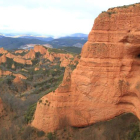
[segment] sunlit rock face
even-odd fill
[[[40,54],[45,54],[47,51],[47,49],[41,45],[35,45],[34,48],[35,53],[36,52],[40,52]]]
[[[88,126],[99,121],[103,121],[111,119],[123,113],[131,112],[135,115],[140,119],[140,4],[136,4],[132,6],[110,9],[106,12],[100,14],[96,19],[93,27],[89,35],[88,40],[85,44],[82,50],[81,57],[79,63],[74,71],[70,74],[68,79],[64,78],[68,80],[64,85],[59,87],[55,92],[52,92],[42,98],[40,102],[38,102],[33,122],[32,123],[33,126],[46,132],[55,130],[63,127],[67,125],[78,127]]]
[[[35,59],[36,55],[35,56],[35,52],[32,48],[26,55],[25,54],[23,58],[27,59],[31,59],[29,58],[34,59]]]

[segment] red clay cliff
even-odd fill
[[[140,4],[136,4],[131,6],[127,7],[116,8],[110,9],[106,12],[101,13],[95,20],[94,25],[89,35],[88,40],[85,44],[82,50],[81,57],[79,63],[76,68],[69,77],[64,80],[66,84],[62,84],[57,90],[46,95],[40,99],[43,102],[38,102],[33,121],[31,125],[46,132],[56,130],[68,125],[78,127],[82,127],[87,126],[94,123],[111,119],[123,113],[131,112],[135,115],[140,119],[140,61]]]

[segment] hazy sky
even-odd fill
[[[88,34],[93,26],[94,20],[98,15],[101,12],[106,10],[111,7],[126,5],[136,3],[140,1],[138,0],[85,0],[0,0],[0,33],[11,33],[15,32],[28,33],[33,33],[31,32],[38,33],[44,35],[49,35],[60,36],[68,34],[77,33],[84,33]]]

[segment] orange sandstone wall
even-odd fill
[[[130,6],[126,8],[118,8],[110,9],[106,12],[100,14],[96,19],[93,27],[89,35],[88,40],[85,44],[82,50],[81,57],[79,63],[76,68],[69,77],[66,81],[64,85],[59,87],[56,91],[48,94],[41,98],[42,102],[38,102],[32,125],[33,126],[46,132],[55,130],[63,127],[68,125],[77,127],[81,127],[90,125],[99,121],[103,121],[111,119],[116,116],[125,113],[130,112],[134,114],[140,119],[140,73],[140,8],[140,4],[135,4],[134,6]]]

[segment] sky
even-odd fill
[[[63,36],[75,33],[83,33],[88,34],[90,31],[94,23],[95,18],[103,11],[105,11],[109,8],[119,6],[127,5],[140,2],[138,1],[140,0],[116,0],[118,1],[110,0],[0,0],[0,33],[10,33],[31,34],[35,34],[45,36]]]

